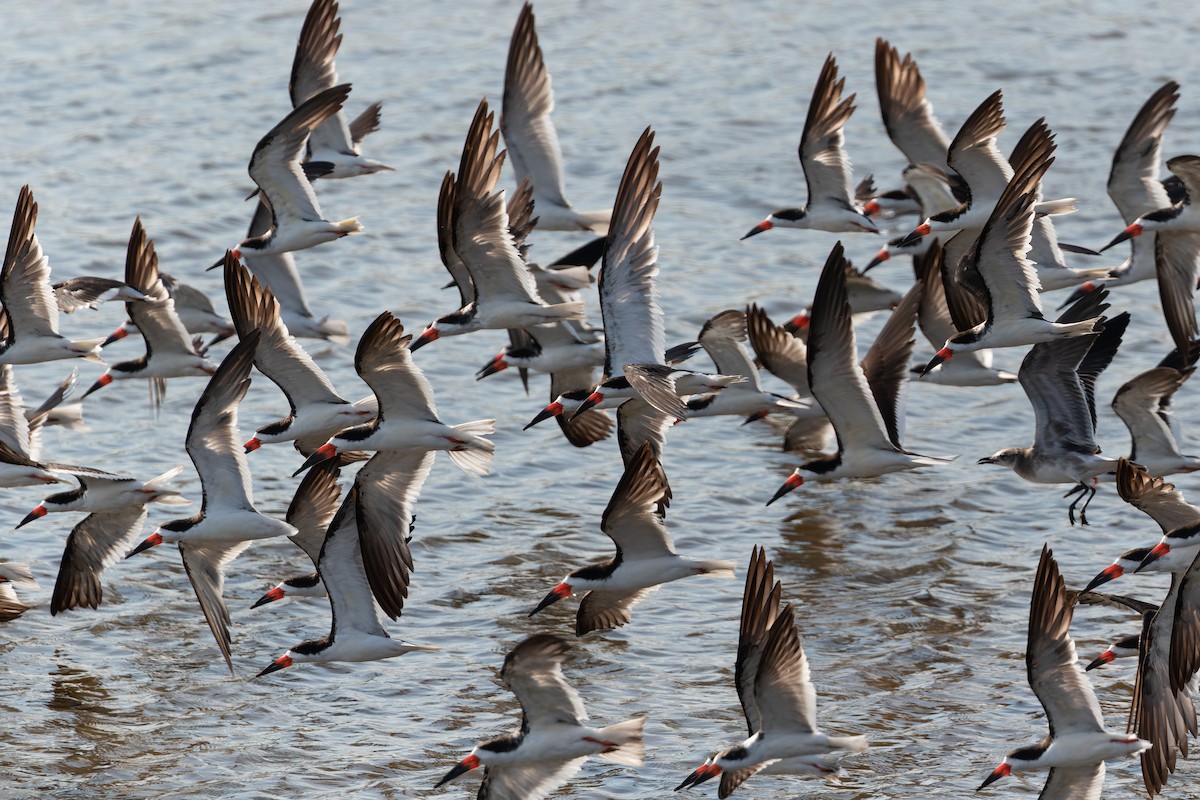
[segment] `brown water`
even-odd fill
[[[250,677],[291,645],[327,630],[324,601],[290,601],[250,612],[249,605],[281,576],[303,569],[303,556],[288,543],[258,544],[231,566],[225,593],[234,618],[236,679],[229,678],[176,557],[168,548],[117,565],[108,573],[104,608],[51,617],[46,609],[64,536],[78,518],[62,514],[2,537],[0,559],[31,561],[43,589],[23,595],[39,607],[0,628],[0,796],[16,798],[391,797],[474,795],[470,779],[434,792],[433,783],[478,740],[515,726],[519,711],[495,677],[505,652],[531,631],[571,634],[575,600],[528,620],[525,615],[567,570],[607,556],[598,520],[622,470],[613,444],[570,449],[551,425],[520,431],[547,398],[542,378],[528,398],[508,373],[477,385],[472,375],[503,343],[502,332],[439,341],[416,356],[433,383],[445,421],[497,417],[495,472],[471,481],[441,457],[421,494],[413,548],[419,571],[396,635],[444,649],[374,664],[297,667],[258,681]],[[1168,77],[1184,83],[1180,111],[1167,133],[1166,155],[1193,152],[1200,130],[1194,95],[1196,18],[1103,4],[1014,4],[982,14],[967,6],[680,2],[644,3],[539,3],[539,29],[555,84],[570,196],[581,208],[610,206],[627,154],[647,123],[657,128],[665,186],[657,227],[669,341],[692,338],[709,315],[756,300],[778,316],[805,306],[835,235],[788,231],[737,241],[767,210],[804,201],[804,182],[794,155],[812,85],[827,51],[835,51],[860,106],[846,132],[857,173],[891,186],[904,162],[884,136],[874,97],[872,55],[877,34],[918,55],[940,117],[950,131],[994,88],[1003,87],[1010,123],[1005,149],[1042,113],[1060,142],[1046,195],[1083,197],[1080,213],[1059,221],[1061,239],[1097,247],[1122,224],[1103,192],[1111,153],[1139,104]],[[921,453],[962,455],[948,467],[850,484],[805,487],[769,509],[762,505],[795,464],[766,433],[724,419],[696,420],[673,430],[665,462],[675,495],[667,520],[681,553],[745,562],[756,543],[774,558],[814,670],[822,725],[833,733],[867,733],[872,744],[840,780],[756,777],[737,796],[967,797],[1005,751],[1044,735],[1043,712],[1026,684],[1023,658],[1029,590],[1039,549],[1049,540],[1071,585],[1080,585],[1125,547],[1154,541],[1157,530],[1106,490],[1093,503],[1090,529],[1069,528],[1058,488],[1029,486],[974,461],[1032,436],[1032,414],[1018,386],[970,390],[913,385],[906,444]],[[245,165],[255,141],[288,110],[286,82],[305,2],[170,4],[128,0],[93,7],[64,1],[6,8],[6,122],[0,128],[0,201],[30,182],[42,209],[38,231],[58,278],[84,273],[119,276],[133,216],[142,215],[166,270],[221,297],[218,274],[202,270],[242,235],[250,213]],[[437,258],[433,208],[442,172],[456,166],[465,129],[481,94],[498,99],[515,2],[422,3],[345,2],[340,74],[355,85],[350,111],[382,98],[384,127],[368,140],[371,154],[398,167],[396,173],[320,185],[323,208],[335,218],[359,214],[368,233],[297,255],[313,306],[349,321],[355,336],[385,306],[416,331],[455,303]],[[736,580],[671,583],[638,606],[632,626],[582,641],[567,674],[600,724],[647,714],[647,763],[640,771],[593,761],[555,797],[664,798],[705,756],[746,736],[732,680],[742,574]],[[179,380],[156,421],[139,386],[113,385],[87,402],[87,432],[47,431],[46,457],[152,476],[186,460],[182,441],[201,380]],[[1152,286],[1135,286],[1115,298],[1134,318],[1121,353],[1100,382],[1102,446],[1113,457],[1128,449],[1124,430],[1106,404],[1122,381],[1155,363],[1169,348]],[[282,514],[295,487],[296,455],[277,445],[250,457],[261,510]],[[1134,625],[1108,611],[1081,610],[1074,632],[1085,655]],[[1123,724],[1133,668],[1120,664],[1095,677],[1110,727]],[[283,414],[282,396],[258,377],[241,411],[246,432]],[[345,397],[363,396],[349,348],[312,347]],[[68,334],[101,337],[121,321],[119,307],[66,319]],[[62,364],[17,370],[27,400],[37,400],[67,371]],[[18,488],[0,500],[0,526],[15,524],[42,494]],[[1135,761],[1110,764],[1109,797],[1140,791]],[[582,241],[566,234],[536,234],[536,256],[549,261]],[[1194,443],[1200,429],[1189,383],[1175,405]],[[847,250],[861,264],[879,247],[875,237],[849,236]],[[1186,797],[1196,769],[1184,761],[1166,796]],[[1040,780],[1000,787],[993,794],[1034,796]],[[910,280],[903,264],[878,272],[901,289]],[[179,485],[197,502],[199,487],[188,463]],[[134,340],[110,348],[114,360],[135,355]],[[1161,583],[1122,587],[1150,600]],[[100,368],[83,364],[80,383],[90,385]],[[998,355],[998,363],[1015,370],[1019,352]],[[868,342],[881,319],[862,323]]]

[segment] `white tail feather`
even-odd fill
[[[868,749],[868,741],[866,736],[860,735],[851,736],[829,737],[829,744],[833,749],[855,752],[862,752]]]
[[[545,317],[548,321],[557,320],[581,320],[585,319],[584,303],[581,301],[570,302],[546,306],[542,307],[543,311],[541,315]]]
[[[449,451],[449,456],[456,465],[468,474],[482,476],[488,473],[492,462],[495,444],[485,437],[494,433],[495,419],[484,419],[453,426],[455,437],[465,442],[461,449]]]
[[[733,577],[736,566],[736,562],[731,560],[701,560],[692,562],[692,566],[700,571],[698,574],[716,577]]]
[[[345,235],[360,233],[363,231],[363,227],[356,216],[347,219],[332,223],[335,232]]]
[[[642,766],[644,759],[643,729],[647,718],[643,717],[629,720],[600,729],[601,738],[607,741],[616,743],[619,747],[600,754],[601,758],[620,764],[631,766]]]

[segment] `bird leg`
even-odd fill
[[[1081,482],[1063,496],[1065,498],[1076,494],[1080,495],[1070,504],[1068,511],[1069,521],[1073,526],[1075,523],[1075,507],[1083,500],[1083,505],[1080,511],[1080,525],[1087,525],[1086,514],[1086,509],[1096,491],[1095,487],[1089,487],[1085,482]]]

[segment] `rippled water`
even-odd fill
[[[510,374],[476,384],[471,374],[503,344],[500,332],[443,340],[419,355],[447,422],[497,417],[495,472],[472,481],[440,457],[418,504],[416,584],[396,634],[444,649],[374,664],[297,667],[263,680],[249,678],[290,645],[327,630],[325,602],[294,600],[250,612],[250,602],[304,559],[289,543],[258,544],[232,565],[225,593],[234,617],[236,679],[230,679],[171,548],[118,564],[108,574],[104,607],[51,618],[46,608],[70,514],[56,516],[0,538],[0,558],[31,561],[43,588],[24,595],[39,607],[0,629],[1,772],[4,797],[468,797],[471,780],[434,792],[430,787],[476,741],[515,725],[518,708],[495,678],[504,653],[530,631],[571,632],[574,600],[528,620],[525,614],[564,573],[609,551],[598,520],[622,469],[613,444],[570,449],[551,425],[520,431],[546,400],[542,378],[529,398]],[[559,101],[556,116],[568,164],[568,193],[580,207],[609,206],[629,149],[647,123],[657,128],[665,185],[657,227],[669,340],[691,338],[711,314],[757,300],[778,316],[807,304],[834,235],[781,230],[743,243],[737,238],[771,208],[803,201],[804,183],[794,154],[812,86],[826,52],[835,51],[860,107],[846,131],[857,172],[891,185],[903,163],[880,126],[873,84],[873,39],[881,34],[918,57],[940,116],[951,131],[990,91],[1002,86],[1011,127],[1001,143],[1008,149],[1035,116],[1046,114],[1061,146],[1046,195],[1084,197],[1081,212],[1060,222],[1061,239],[1096,247],[1121,226],[1103,190],[1111,153],[1139,104],[1166,78],[1183,82],[1181,108],[1167,134],[1166,154],[1194,152],[1200,129],[1191,79],[1197,73],[1196,14],[1148,16],[1121,3],[1013,3],[987,12],[925,4],[622,2],[539,3],[538,25]],[[762,505],[794,464],[767,434],[727,419],[697,420],[673,430],[666,461],[675,497],[667,520],[682,553],[744,562],[757,542],[774,558],[815,672],[822,724],[835,733],[867,733],[872,743],[841,781],[756,777],[738,796],[961,797],[971,792],[1004,751],[1044,734],[1041,710],[1026,683],[1023,660],[1029,590],[1039,547],[1050,541],[1072,586],[1082,583],[1128,545],[1153,541],[1156,530],[1107,491],[1094,502],[1091,528],[1069,528],[1058,488],[1029,486],[974,461],[1004,446],[1029,443],[1033,417],[1018,386],[965,390],[912,386],[907,444],[919,452],[962,455],[951,467],[848,484],[805,487],[769,509]],[[30,182],[42,209],[38,231],[57,275],[120,274],[128,229],[139,213],[157,244],[164,269],[219,296],[219,275],[202,269],[242,235],[249,216],[245,164],[256,139],[288,110],[286,83],[305,2],[171,4],[126,0],[96,6],[58,1],[6,8],[6,121],[0,128],[0,200]],[[355,84],[349,110],[383,99],[383,128],[369,139],[370,151],[398,171],[319,187],[331,217],[360,215],[369,233],[298,255],[313,306],[348,320],[356,335],[385,306],[415,330],[454,305],[437,258],[433,208],[442,172],[456,166],[466,126],[481,95],[498,98],[516,2],[412,3],[344,2],[341,76]],[[742,577],[669,584],[637,608],[632,626],[583,641],[568,674],[601,724],[649,714],[647,764],[640,771],[593,760],[557,797],[663,798],[705,755],[746,735],[732,680]],[[87,432],[47,430],[46,456],[149,476],[187,461],[181,444],[201,381],[179,380],[156,420],[139,386],[115,385],[87,402]],[[1109,455],[1126,451],[1126,434],[1106,404],[1119,384],[1170,349],[1151,285],[1121,291],[1115,303],[1135,316],[1120,355],[1100,382],[1102,444]],[[276,445],[251,456],[260,508],[282,515],[294,486],[295,454]],[[1074,632],[1087,653],[1133,628],[1132,620],[1083,609]],[[1133,669],[1122,665],[1096,677],[1110,726],[1123,723]],[[345,397],[364,395],[348,348],[312,347]],[[282,396],[260,377],[241,409],[246,431],[282,414]],[[27,401],[37,401],[68,369],[61,364],[17,370]],[[121,320],[112,306],[64,322],[74,336],[102,336]],[[0,527],[14,524],[41,496],[36,488],[5,492]],[[1109,796],[1141,790],[1134,760],[1110,765]],[[581,242],[566,234],[536,234],[536,254],[547,261]],[[1176,405],[1193,443],[1200,435],[1190,383]],[[879,247],[876,238],[850,236],[847,250],[861,264]],[[1184,761],[1166,794],[1185,797],[1192,766]],[[903,265],[879,270],[900,288],[911,281]],[[189,466],[179,483],[197,501],[199,488]],[[1033,796],[1039,781],[991,793]],[[134,342],[113,346],[111,358],[133,357]],[[1015,370],[1019,352],[997,359]],[[882,321],[863,322],[867,341]],[[100,370],[82,365],[85,386]]]

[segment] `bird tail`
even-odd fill
[[[692,566],[699,571],[698,574],[703,575],[709,575],[715,577],[733,577],[736,565],[736,562],[732,560],[699,560],[692,562]]]
[[[829,745],[832,749],[853,752],[862,752],[868,749],[868,741],[866,736],[860,735],[852,736],[837,736],[828,738]]]
[[[356,216],[348,219],[332,223],[334,232],[341,236],[359,233],[363,232],[363,227]]]
[[[620,764],[631,766],[642,766],[644,759],[643,729],[647,718],[641,717],[619,723],[600,729],[600,738],[607,742],[612,742],[617,745],[600,754],[602,758]]]
[[[581,301],[574,301],[565,303],[543,306],[542,316],[544,316],[547,322],[559,320],[581,320],[585,319],[584,303]]]
[[[923,466],[937,466],[952,463],[960,456],[944,457],[920,455],[916,455],[910,460],[915,464]]]
[[[82,354],[83,359],[104,365],[107,365],[100,355],[100,348],[106,340],[102,338],[74,341],[70,343],[71,350]]]
[[[1070,337],[1086,335],[1102,329],[1102,326],[1098,327],[1101,319],[1097,317],[1079,322],[1063,323],[1054,323],[1055,333],[1061,337]]]
[[[316,324],[317,331],[323,335],[327,340],[339,345],[346,345],[350,343],[350,338],[348,325],[345,321],[339,320],[334,320],[325,315]]]
[[[456,465],[465,472],[472,475],[487,475],[492,462],[495,444],[485,437],[495,432],[495,419],[484,419],[453,426],[455,437],[465,442],[457,449],[449,451],[449,456]]]
[[[1045,216],[1052,216],[1069,214],[1078,210],[1077,202],[1077,198],[1062,198],[1052,200],[1042,201],[1035,204],[1035,211],[1038,215]]]
[[[171,505],[187,505],[192,503],[178,492],[164,487],[165,483],[183,470],[183,466],[178,466],[144,483],[143,490],[153,494],[151,501]]]

